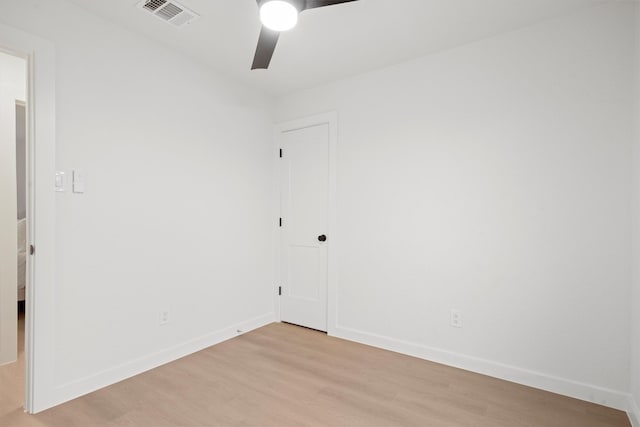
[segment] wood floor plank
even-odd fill
[[[249,427],[326,426],[373,427],[377,426],[492,427],[630,427],[626,414],[620,411],[469,372],[327,336],[319,332],[277,322],[31,417],[23,413],[22,406],[24,360],[0,369],[0,427],[113,427],[236,426]]]

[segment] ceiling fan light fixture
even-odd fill
[[[282,0],[270,0],[261,5],[260,10],[260,19],[264,26],[272,30],[281,32],[289,30],[296,26],[299,12],[293,4]]]

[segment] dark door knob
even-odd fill
[[[321,242],[325,242],[327,239],[326,235],[320,235],[319,237],[318,235],[318,240]]]

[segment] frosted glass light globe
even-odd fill
[[[263,4],[260,9],[260,18],[262,23],[268,28],[275,31],[286,31],[292,29],[297,24],[298,16],[298,10],[289,2],[281,0],[270,0]]]

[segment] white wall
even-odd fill
[[[24,101],[26,93],[26,63],[23,59],[0,52],[0,364],[16,361],[17,353],[17,231],[16,153],[16,100]]]
[[[335,334],[622,408],[628,404],[630,352],[630,208],[633,17],[631,2],[613,2],[528,28],[284,97],[277,103],[277,120],[284,121],[334,109],[339,114],[338,177],[339,286]],[[464,328],[449,327],[449,309],[461,309]]]
[[[17,218],[22,219],[26,217],[26,131],[26,105],[16,105],[15,118],[16,116],[16,173],[17,195]],[[24,74],[26,76],[26,70]]]
[[[18,219],[24,219],[27,215],[27,110],[26,105],[16,105],[16,189],[18,193],[17,209]],[[27,75],[26,70],[24,75]]]
[[[219,76],[191,60],[142,37],[134,35],[63,0],[26,0],[2,2],[1,22],[52,41],[56,48],[57,168],[69,174],[74,167],[84,171],[87,181],[85,194],[71,194],[69,182],[65,193],[57,194],[56,263],[55,318],[55,388],[49,402],[65,400],[236,334],[236,329],[249,329],[273,320],[271,235],[272,99]],[[170,323],[160,326],[160,311],[169,310]]]
[[[635,50],[635,112],[634,116],[635,122],[634,157],[633,194],[632,198],[633,204],[633,274],[631,307],[632,318],[631,343],[632,347],[631,360],[631,378],[632,408],[634,415],[634,427],[640,426],[640,4],[636,3]]]

